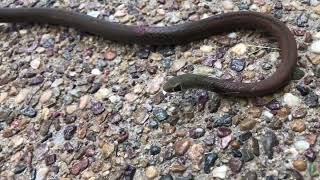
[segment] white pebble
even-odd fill
[[[154,79],[153,79],[147,83],[146,93],[147,92],[151,94],[154,94],[159,91],[164,80],[164,77],[161,75],[156,76]]]
[[[95,68],[96,69],[92,69],[91,74],[96,75],[101,75],[102,73],[99,69]]]
[[[6,92],[1,92],[0,95],[0,103],[4,101],[8,96],[8,93]]]
[[[284,104],[288,105],[290,107],[294,107],[298,106],[301,102],[300,98],[296,96],[292,95],[294,94],[289,93],[285,93],[283,98]]]
[[[222,166],[217,167],[213,169],[211,174],[212,174],[213,177],[222,178],[220,179],[224,179],[226,178],[227,170],[228,172],[228,167],[226,165],[222,165]]]
[[[228,36],[230,39],[236,39],[237,38],[237,34],[233,32],[231,33],[229,33]]]
[[[39,100],[41,103],[45,103],[46,102],[51,98],[53,94],[52,90],[49,89],[49,90],[44,91]]]
[[[226,0],[222,2],[222,5],[225,10],[232,10],[234,7],[234,3],[233,2],[229,0]]]
[[[131,102],[135,101],[138,97],[136,94],[132,93],[129,93],[125,95],[125,99],[129,102]]]
[[[36,179],[34,180],[43,180],[47,179],[48,171],[49,173],[49,168],[47,167],[43,167],[39,169],[38,170],[36,174]]]
[[[184,60],[177,60],[176,62],[175,60],[172,66],[172,70],[174,71],[178,71],[179,70],[186,65],[187,62]]]
[[[84,109],[87,105],[89,101],[90,97],[89,95],[85,95],[81,97],[79,103],[79,109]]]
[[[200,47],[200,50],[203,52],[207,53],[212,52],[213,48],[213,47],[208,45],[204,45]]]
[[[237,55],[238,56],[244,55],[247,51],[247,47],[244,43],[240,43],[231,48],[231,52]]]
[[[320,54],[320,40],[316,41],[314,41],[310,46],[310,51],[317,54]]]
[[[67,114],[71,114],[75,112],[78,108],[78,106],[74,104],[75,105],[70,105],[66,106],[66,112]]]
[[[30,64],[31,68],[36,69],[38,69],[40,65],[40,59],[38,58],[35,59],[30,62]]]
[[[61,78],[57,79],[51,84],[51,87],[55,88],[56,87],[61,86],[59,85],[63,84],[64,80]]]
[[[259,7],[255,4],[253,4],[248,8],[252,11],[260,12],[258,11],[260,11]]]
[[[121,98],[119,96],[115,95],[111,95],[109,98],[109,100],[113,103],[115,103],[120,102]]]
[[[263,116],[269,119],[272,119],[274,115],[270,112],[268,111],[263,111],[262,114]]]
[[[307,141],[303,140],[298,140],[300,141],[296,141],[294,144],[294,146],[298,152],[302,152],[308,149],[310,145]]]
[[[210,67],[206,66],[196,66],[193,71],[194,74],[208,75],[212,75],[214,73],[214,69]]]
[[[94,95],[96,99],[101,100],[103,100],[109,97],[112,92],[112,90],[108,88],[101,88],[94,94],[96,95]]]
[[[98,11],[91,11],[87,13],[87,15],[97,18],[100,14],[100,12]]]

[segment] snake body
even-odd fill
[[[249,83],[235,82],[228,80],[215,78],[193,74],[185,74],[176,76],[170,79],[164,84],[163,89],[168,92],[172,92],[179,91],[190,88],[198,88],[225,94],[248,97],[266,95],[274,92],[288,83],[290,79],[297,62],[297,47],[295,39],[291,32],[285,24],[269,15],[265,15],[261,13],[244,11],[227,13],[215,15],[211,17],[193,22],[188,22],[181,24],[165,27],[137,26],[125,25],[107,21],[89,16],[84,14],[61,9],[51,8],[0,8],[0,22],[13,23],[33,23],[59,25],[75,28],[79,30],[100,36],[106,39],[118,42],[127,43],[157,45],[169,45],[186,43],[208,37],[217,34],[225,32],[231,32],[240,28],[249,29],[260,29],[267,32],[276,38],[280,49],[280,55],[281,61],[278,66],[276,72],[266,79],[258,82]]]

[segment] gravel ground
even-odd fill
[[[120,2],[116,0],[79,1],[75,0],[2,0],[0,7],[57,7],[85,13],[95,17],[125,24],[146,24],[154,26],[167,26],[200,19],[224,12],[244,10],[256,11],[271,14],[287,24],[294,34],[298,45],[299,62],[289,85],[272,95],[259,98],[241,98],[229,97],[201,90],[192,90],[176,93],[167,93],[162,90],[162,85],[169,77],[185,73],[195,73],[245,82],[257,81],[265,78],[274,72],[279,61],[279,50],[276,42],[260,32],[239,31],[229,34],[222,34],[184,45],[171,47],[156,47],[121,44],[86,34],[70,28],[44,25],[16,24],[0,24],[0,179],[91,179],[133,179],[137,180],[154,179],[168,180],[213,179],[264,179],[268,180],[287,179],[320,179],[319,144],[317,138],[320,128],[319,110],[320,80],[320,0],[275,1],[265,0],[220,1],[216,0],[124,0]]]

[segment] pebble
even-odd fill
[[[290,107],[296,107],[300,105],[301,103],[301,99],[299,97],[292,95],[294,94],[289,93],[285,93],[283,98],[284,104],[288,105]]]
[[[115,145],[111,143],[104,143],[102,146],[102,152],[104,156],[105,159],[106,157],[106,159],[110,157],[114,151],[115,149]]]
[[[29,89],[22,89],[19,93],[15,98],[15,102],[18,104],[22,103],[28,95],[29,94],[31,90]]]
[[[240,56],[244,55],[247,51],[247,47],[244,43],[240,43],[234,46],[230,49],[232,53],[233,53],[237,56],[239,57]]]
[[[293,166],[296,170],[301,171],[305,171],[307,169],[307,165],[306,161],[302,160],[296,160],[293,162]]]
[[[294,145],[295,149],[299,152],[303,152],[309,148],[310,146],[310,145],[307,141],[303,140],[297,140],[299,141],[295,141],[293,145]]]
[[[232,140],[233,138],[231,134],[225,137],[221,138],[219,142],[220,142],[220,146],[222,149],[226,149]]]
[[[314,41],[310,46],[310,51],[313,53],[320,54],[320,40],[316,41]]]
[[[213,48],[213,47],[208,45],[204,45],[200,47],[200,50],[205,53],[209,53],[212,52]]]
[[[85,95],[81,97],[80,96],[79,105],[79,109],[81,109],[81,110],[86,108],[90,100],[90,96],[89,95]]]
[[[65,127],[64,132],[64,139],[67,140],[71,140],[71,139],[75,133],[77,129],[78,128],[74,125],[69,125]]]
[[[117,53],[114,51],[108,51],[104,54],[104,58],[107,60],[111,60],[110,61],[115,59],[117,57]]]
[[[230,127],[232,124],[232,117],[229,115],[225,115],[215,121],[214,124],[215,127],[219,127],[223,126]]]
[[[304,153],[305,157],[309,160],[307,161],[314,162],[316,160],[317,154],[316,153],[312,148],[308,148]]]
[[[39,58],[37,58],[33,60],[30,62],[30,67],[33,69],[38,69],[40,67],[40,63],[41,63]]]
[[[96,75],[97,76],[102,74],[102,73],[99,69],[95,68],[96,69],[92,69],[91,73],[92,75]]]
[[[101,102],[93,102],[91,106],[91,110],[94,115],[98,115],[104,112],[105,110],[104,104]]]
[[[47,178],[47,176],[49,172],[49,168],[45,167],[43,167],[39,168],[36,172],[36,176],[35,180],[46,180]]]
[[[167,118],[168,120],[169,115],[168,117],[167,111],[161,108],[157,108],[153,110],[153,114],[158,121],[161,122],[166,120]]]
[[[294,71],[293,75],[292,76],[293,81],[294,80],[298,80],[302,79],[305,75],[305,72],[299,68],[296,68]]]
[[[310,89],[306,87],[301,85],[297,85],[296,88],[299,92],[300,92],[301,96],[305,96],[309,94],[310,90]]]
[[[304,122],[305,121],[299,120],[295,120],[292,126],[292,130],[296,132],[302,132],[306,130],[306,126]]]
[[[154,166],[149,166],[148,168],[147,166],[145,173],[146,173],[146,177],[150,179],[152,179],[156,177],[157,175],[158,177],[158,172],[156,167]]]
[[[45,103],[49,101],[53,94],[53,91],[49,89],[49,90],[44,91],[40,97],[39,102],[41,103]]]
[[[232,173],[234,174],[238,174],[241,170],[243,166],[244,163],[243,162],[240,158],[231,158],[229,161],[229,167]]]
[[[228,166],[224,165],[217,167],[213,169],[211,175],[212,173],[212,177],[214,177],[224,179],[226,178],[227,172],[229,170]]]
[[[205,132],[206,131],[202,128],[195,128],[189,131],[189,133],[190,137],[194,139],[197,139],[203,136],[204,136]]]
[[[56,155],[57,154],[53,154],[45,156],[45,163],[48,167],[49,166],[55,163],[57,158]]]
[[[210,154],[205,154],[204,159],[204,172],[208,174],[210,173],[211,169],[211,167],[213,167],[215,163],[218,158],[218,154],[214,153],[208,153]]]
[[[235,59],[231,61],[230,68],[235,71],[240,72],[243,70],[244,70],[244,69],[246,65],[246,63],[244,59]]]
[[[156,155],[160,153],[161,151],[161,147],[160,147],[156,145],[152,145],[150,148],[150,154],[152,155]]]
[[[251,119],[249,119],[242,121],[240,124],[240,130],[243,131],[247,131],[252,130],[255,126],[257,122],[255,120]]]
[[[170,167],[170,171],[174,173],[181,173],[185,172],[187,168],[185,166],[178,164],[174,164]]]
[[[83,171],[89,166],[89,159],[85,158],[84,158],[83,159],[72,165],[71,169],[70,170],[71,174],[76,175],[78,175]]]
[[[146,92],[147,92],[151,94],[154,94],[158,92],[162,86],[161,85],[164,81],[164,77],[162,76],[156,76],[155,78],[148,82],[147,81],[147,85]]]
[[[310,108],[315,108],[319,106],[319,100],[318,95],[317,95],[314,93],[310,93],[306,96],[305,97],[305,101],[306,105]]]
[[[173,175],[168,174],[166,175],[161,176],[159,180],[173,180],[175,179],[171,176]]]
[[[222,0],[222,5],[225,10],[232,10],[234,7],[234,5],[232,1],[228,0],[224,0],[223,2]]]
[[[8,93],[6,92],[1,92],[0,95],[0,103],[4,102],[7,98],[8,97]]]
[[[204,147],[200,144],[193,144],[190,148],[187,153],[188,157],[191,161],[193,165],[198,166],[200,165],[203,159],[203,155],[205,150],[204,151]]]
[[[28,106],[26,107],[25,108],[21,110],[21,114],[25,115],[26,116],[31,118],[36,117],[37,113],[37,109],[36,111],[33,107]]]
[[[231,129],[224,127],[219,127],[217,130],[217,135],[220,139],[221,138],[225,137],[231,134],[232,133]]]
[[[174,148],[175,150],[175,154],[178,156],[182,156],[187,152],[191,145],[191,141],[187,140],[180,140],[176,142]]]
[[[171,67],[174,72],[178,71],[186,65],[188,63],[184,60],[176,60],[178,61],[174,61],[173,65],[171,66],[173,67]]]
[[[24,170],[28,167],[27,166],[22,164],[17,164],[19,165],[16,165],[13,172],[15,173],[13,174],[19,174],[23,172],[24,171],[26,171]]]
[[[262,143],[264,150],[265,153],[269,159],[273,159],[273,154],[274,152],[273,147],[277,146],[279,143],[279,142],[275,133],[271,131],[267,131],[265,135],[262,140]]]
[[[250,171],[246,173],[244,177],[245,177],[245,180],[258,180],[258,178],[257,173],[253,171]]]
[[[74,104],[72,105],[70,105],[66,106],[66,113],[68,114],[72,114],[78,109],[78,105]]]
[[[134,179],[134,178],[136,171],[136,167],[135,167],[131,165],[127,165],[127,166],[124,172],[124,179],[128,179],[129,180]]]
[[[52,82],[51,87],[55,88],[63,84],[64,82],[63,78],[58,78],[60,79],[55,79],[53,83]]]

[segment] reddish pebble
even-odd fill
[[[117,56],[116,52],[114,51],[108,51],[104,54],[104,58],[107,60],[114,60]]]
[[[83,171],[88,167],[89,163],[89,160],[86,158],[83,159],[77,163],[74,164],[70,170],[71,174],[76,175],[81,174],[79,173]]]

